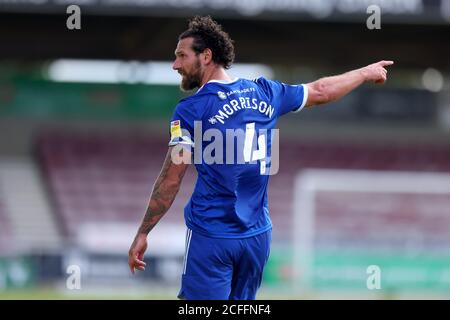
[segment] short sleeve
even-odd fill
[[[308,95],[308,91],[307,86],[303,84],[295,85],[291,85],[287,84],[277,81],[268,80],[261,77],[255,81],[264,88],[264,90],[271,100],[271,103],[277,107],[279,116],[283,115],[289,112],[298,112],[303,109],[307,101]]]
[[[170,122],[170,137],[169,146],[174,146],[180,144],[190,147],[194,147],[194,138],[193,140],[194,132],[193,128],[194,126],[194,121],[198,119],[196,119],[195,111],[192,105],[185,103],[180,102],[176,107]]]

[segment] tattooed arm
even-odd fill
[[[135,269],[141,270],[145,270],[145,263],[143,260],[144,254],[147,248],[147,235],[153,228],[168,210],[172,204],[179,189],[184,175],[188,166],[186,163],[176,164],[172,161],[171,153],[174,147],[170,147],[167,154],[161,171],[154,185],[147,210],[133,242],[129,250],[129,258],[128,262],[131,271],[134,275]]]

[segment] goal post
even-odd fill
[[[450,174],[446,173],[314,169],[305,169],[296,175],[294,186],[293,241],[293,258],[294,290],[298,292],[305,291],[345,289],[368,290],[367,280],[370,275],[369,271],[371,266],[376,266],[381,272],[379,289],[388,292],[431,290],[448,290],[450,286]]]

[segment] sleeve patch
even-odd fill
[[[172,139],[176,138],[180,138],[182,135],[181,127],[180,124],[180,120],[174,120],[176,121],[172,121],[170,126],[171,138]]]

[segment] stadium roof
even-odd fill
[[[391,59],[397,62],[396,67],[422,70],[431,67],[450,73],[450,19],[450,1],[440,0],[398,0],[392,1],[370,0],[285,0],[281,1],[255,0],[250,1],[200,0],[101,0],[0,0],[0,59],[19,59],[34,60],[67,58],[168,61],[172,59],[178,34],[186,28],[187,19],[196,12],[212,14],[233,37],[237,50],[236,62],[292,66],[301,65],[339,70],[365,64],[380,59]],[[369,4],[382,3],[381,30],[368,30],[366,24],[367,14],[362,10]],[[60,3],[80,4],[82,11],[81,30],[68,30],[66,26],[68,15],[65,10],[67,4]]]

